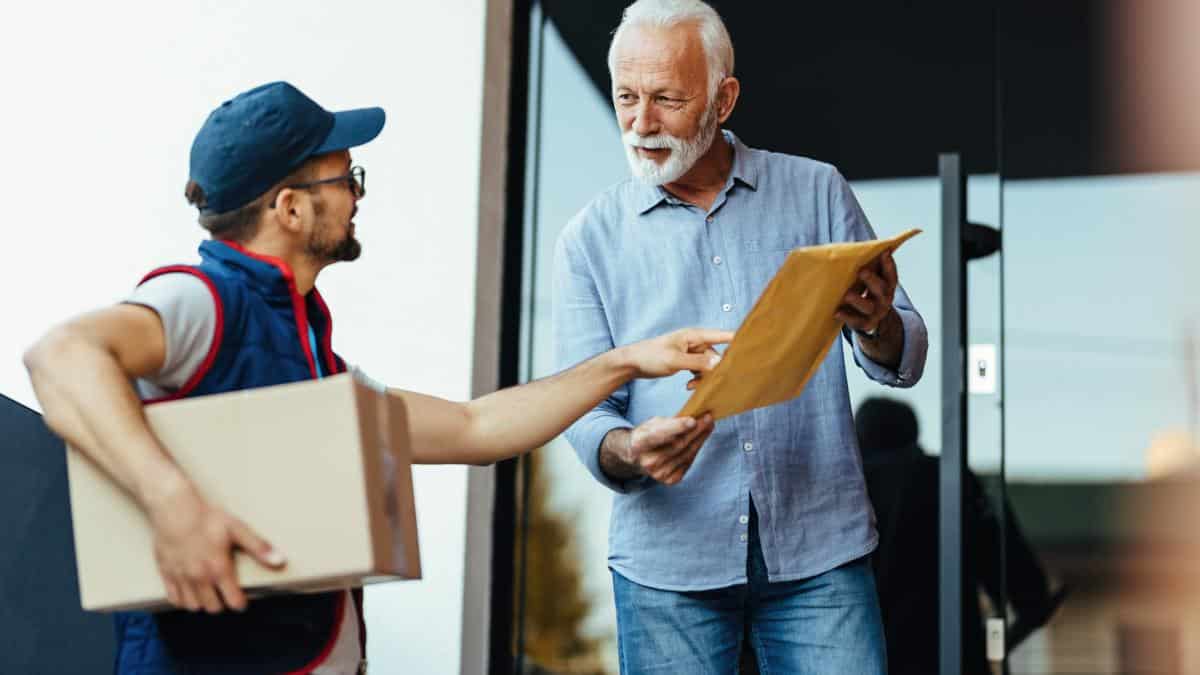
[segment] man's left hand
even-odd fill
[[[895,292],[898,286],[898,272],[893,258],[890,252],[882,255],[876,262],[861,269],[858,275],[858,281],[845,295],[835,317],[857,332],[872,338],[881,330],[881,325],[893,310],[893,303]]]

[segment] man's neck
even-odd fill
[[[725,186],[732,169],[734,158],[734,148],[725,138],[723,133],[718,130],[713,142],[707,150],[686,174],[676,181],[663,185],[664,189],[674,196],[684,201],[700,206],[706,210],[710,208],[716,197]]]

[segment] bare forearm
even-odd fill
[[[394,392],[406,399],[410,406],[409,419],[412,427],[414,463],[445,463],[488,464],[513,457],[544,445],[632,378],[634,370],[624,357],[624,350],[618,349],[603,354],[556,375],[523,385],[498,391],[465,404],[454,403],[406,392]]]
[[[146,508],[185,478],[158,443],[146,425],[141,404],[115,358],[103,349],[65,331],[61,330],[46,337],[26,354],[25,360],[35,392],[43,408],[45,421],[52,431],[94,461]]]
[[[601,470],[610,479],[617,482],[622,482],[639,477],[642,473],[637,466],[627,460],[631,438],[631,430],[627,428],[618,428],[608,432],[602,441],[599,450],[599,462]]]
[[[632,378],[635,370],[623,359],[623,350],[614,350],[598,356],[559,374],[521,386],[495,392],[470,403],[472,422],[472,444],[496,458],[491,461],[513,456],[545,444],[563,432],[570,425]]]
[[[905,340],[903,323],[898,313],[893,308],[880,323],[877,333],[874,338],[869,338],[859,335],[859,344],[863,352],[873,361],[894,370],[899,367],[902,358]]]

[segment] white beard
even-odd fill
[[[684,176],[710,148],[717,134],[719,127],[717,120],[715,105],[710,105],[702,117],[700,127],[695,136],[686,140],[665,134],[642,136],[630,130],[621,135],[633,176],[650,185],[657,186],[671,183]],[[639,156],[637,147],[649,149],[664,148],[671,150],[667,158],[660,163],[652,159]]]

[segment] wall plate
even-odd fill
[[[968,391],[972,394],[995,394],[997,390],[998,368],[997,349],[995,344],[973,344],[969,346],[968,357]]]
[[[1001,618],[988,618],[986,621],[986,655],[988,660],[992,662],[1000,662],[1004,660],[1005,646],[1005,621]]]

